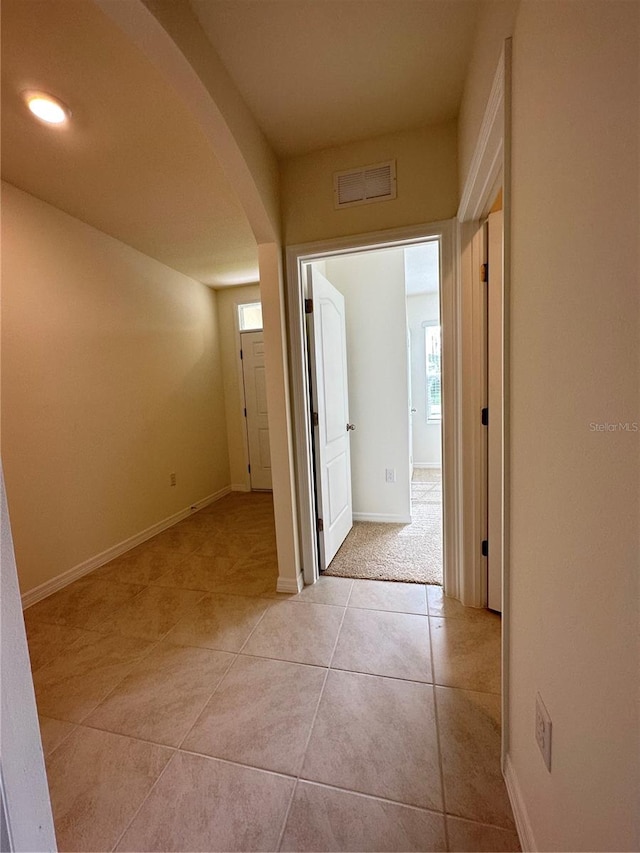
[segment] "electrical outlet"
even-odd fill
[[[547,770],[551,773],[551,750],[552,728],[552,722],[548,712],[539,693],[536,693],[535,721],[535,730],[536,740],[543,757]]]
[[[176,486],[176,474],[177,473],[173,472],[169,474],[170,486]]]
[[[385,481],[388,483],[396,483],[396,469],[386,469],[385,474]]]

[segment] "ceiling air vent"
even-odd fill
[[[336,209],[386,200],[396,199],[396,170],[395,159],[387,162],[341,172],[334,173],[334,201]]]

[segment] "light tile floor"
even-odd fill
[[[118,851],[512,851],[520,850],[500,769],[500,618],[487,612],[470,610],[443,596],[439,587],[325,577],[296,596],[278,595],[272,502],[269,495],[231,495],[34,606],[25,612],[59,850]]]

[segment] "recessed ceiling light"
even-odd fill
[[[29,109],[35,117],[49,125],[60,125],[65,123],[71,114],[70,110],[60,101],[52,96],[42,92],[28,91],[23,93],[24,99]]]

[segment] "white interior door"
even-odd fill
[[[242,349],[242,364],[245,399],[245,407],[249,455],[249,468],[251,488],[257,490],[272,490],[272,484],[267,403],[266,390],[263,331],[241,333]]]
[[[488,405],[489,411],[487,445],[488,469],[487,500],[488,526],[487,586],[488,592],[488,608],[502,613],[503,544],[504,540],[504,476],[504,440],[503,417],[504,391],[504,311],[503,288],[503,212],[499,211],[490,214],[488,218]]]
[[[345,308],[343,296],[324,276],[309,266],[308,291],[313,302],[309,325],[311,378],[314,411],[317,415],[317,424],[314,428],[314,446],[317,504],[319,516],[318,535],[320,571],[328,566],[352,527],[352,501],[348,404]]]

